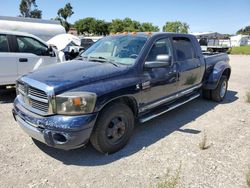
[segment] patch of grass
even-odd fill
[[[247,188],[250,188],[250,167],[246,176],[246,178]]]
[[[163,180],[158,183],[156,187],[157,188],[176,188],[179,182],[180,176],[181,164],[179,167],[173,175],[170,175],[170,171],[168,170],[167,174],[164,176]]]
[[[250,92],[247,92],[246,97],[247,97],[246,100],[247,103],[250,103]]]
[[[237,54],[250,55],[250,45],[246,46],[233,47],[232,50],[231,48],[230,54]]]
[[[201,142],[199,143],[199,147],[201,150],[205,150],[209,148],[210,148],[211,145],[207,145],[207,135],[205,131],[204,131]]]

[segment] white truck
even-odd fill
[[[26,32],[34,35],[38,37],[47,42],[50,39],[57,35],[61,34],[65,34],[66,32],[64,28],[60,23],[59,21],[51,20],[45,20],[32,18],[14,17],[4,16],[0,16],[0,28],[6,30],[13,31]]]
[[[14,85],[17,78],[20,76],[44,66],[54,64],[58,62],[57,50],[49,46],[46,42],[35,36],[31,34],[13,31],[8,31],[0,30],[0,90],[4,89],[10,85]]]

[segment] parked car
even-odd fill
[[[92,45],[93,43],[94,45],[94,41],[92,39],[86,38],[82,38],[81,41],[81,46],[85,49],[86,49]]]
[[[47,44],[54,46],[55,46],[58,51],[59,55],[59,58],[61,62],[71,60],[78,56],[80,52],[84,50],[84,49],[81,45],[81,41],[78,37],[71,34],[59,34],[61,35],[57,35],[49,40],[48,42],[47,40]]]
[[[56,65],[33,72],[20,78],[17,83],[17,91],[18,95],[14,103],[13,116],[25,132],[33,138],[50,146],[67,150],[80,147],[86,144],[89,140],[98,151],[105,153],[112,153],[118,151],[126,145],[132,135],[135,118],[143,123],[199,97],[202,91],[204,97],[218,102],[222,101],[226,94],[231,71],[228,55],[223,53],[203,55],[199,43],[194,36],[186,34],[164,33],[133,33],[106,37],[98,41],[84,52],[79,58],[70,62]]]
[[[44,41],[33,35],[21,32],[7,31],[0,30],[0,67],[1,65],[0,74],[0,85],[2,89],[7,85],[11,85],[15,84],[17,78],[22,75],[39,68],[45,66],[57,63],[58,59],[57,58],[56,51],[49,46]]]
[[[103,36],[80,36],[81,41],[81,45],[84,49],[85,50],[94,44],[94,43],[103,38]]]

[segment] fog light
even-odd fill
[[[62,135],[64,134],[57,133],[53,133],[52,136],[55,143],[59,144],[63,144],[67,142],[67,140],[66,136]]]

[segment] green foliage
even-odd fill
[[[166,22],[166,23],[163,27],[163,31],[166,32],[184,33],[188,33],[189,25],[186,23],[178,21],[174,21],[176,22]]]
[[[118,19],[116,19],[112,20],[111,25],[110,23],[110,27],[109,29],[111,33],[124,32],[138,32],[140,29],[140,23],[138,21],[132,20],[130,18],[126,18],[122,20]]]
[[[112,20],[112,21],[110,25],[109,30],[111,33],[123,32],[124,31],[123,20],[119,19],[116,19]]]
[[[57,13],[58,15],[58,17],[56,19],[57,21],[58,19],[65,28],[66,32],[68,32],[70,27],[70,23],[67,20],[67,18],[71,17],[74,14],[73,9],[73,8],[70,3],[67,3],[64,8],[60,8]]]
[[[30,12],[30,17],[33,18],[37,18],[41,19],[42,13],[42,11],[38,9],[34,9],[34,10]]]
[[[99,20],[92,17],[88,17],[83,19],[77,20],[74,24],[74,26],[77,30],[79,34],[89,34],[102,35],[106,35],[110,33],[134,32],[157,32],[160,30],[158,26],[154,26],[153,24],[149,22],[141,23],[137,21],[127,17],[124,19],[113,19],[110,23],[103,20]],[[188,31],[189,26],[185,23],[177,22],[178,26],[175,30],[177,32],[187,33]],[[166,28],[167,30],[169,26],[169,24],[168,24]],[[171,23],[172,22],[167,22],[167,23]]]
[[[233,47],[230,52],[230,54],[237,54],[250,55],[250,46],[240,46],[238,47]]]
[[[39,19],[42,18],[42,11],[37,8],[36,0],[21,0],[19,7],[19,8],[21,15],[19,16],[24,17],[39,18]]]
[[[140,27],[140,31],[143,32],[159,32],[159,27],[158,26],[154,26],[152,23],[146,22],[144,23],[142,23]]]
[[[70,17],[74,14],[73,9],[73,8],[70,3],[67,3],[64,8],[60,8],[57,13],[59,17],[61,17],[66,21],[68,17]]]
[[[133,20],[129,18],[126,18],[122,20],[120,19],[116,19],[112,20],[111,24],[110,25],[109,30],[111,33],[124,32],[155,32],[159,31],[159,30],[158,26],[155,26],[151,23],[145,22],[147,23],[141,23],[137,21]]]
[[[92,17],[88,17],[88,18],[81,19],[77,21],[76,21],[74,25],[77,30],[79,34],[90,34],[101,35],[105,35],[109,34],[109,30],[108,29],[110,24],[106,22],[103,20],[98,20]]]
[[[236,34],[250,35],[250,26],[246,26],[246,27],[239,30],[238,30]]]

